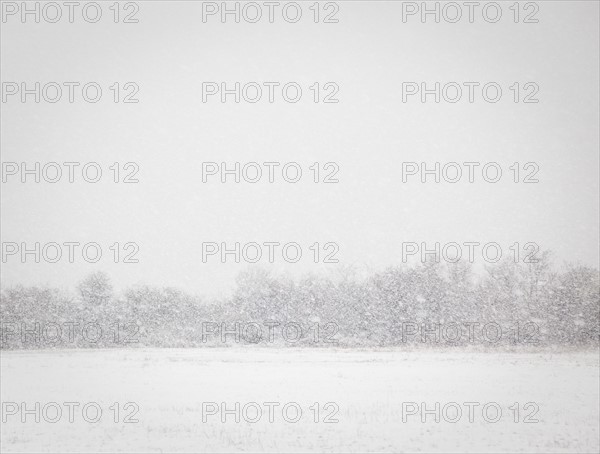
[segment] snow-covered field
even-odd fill
[[[233,348],[227,349],[77,350],[32,352],[2,351],[1,356],[1,398],[3,405],[1,452],[391,452],[565,452],[590,453],[599,451],[599,352],[575,353],[483,353],[452,351],[366,351]],[[435,422],[435,410],[423,424],[418,407],[423,402],[432,410],[440,402],[440,422]],[[233,411],[223,424],[218,406],[224,401],[230,411],[240,402],[239,424]],[[81,409],[88,403],[86,418],[94,420],[98,406],[102,411],[99,422],[85,422]],[[21,410],[23,401],[32,413],[23,424]],[[40,402],[40,423],[35,423],[35,403]],[[293,423],[298,407],[303,411],[298,422]],[[257,406],[263,413],[257,423],[247,421],[258,417]],[[498,408],[502,412],[498,422],[494,422]],[[128,417],[139,422],[122,422]],[[287,404],[285,419],[281,409]],[[69,423],[69,407],[74,421]],[[269,421],[269,408],[274,421]]]

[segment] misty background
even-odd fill
[[[2,242],[99,242],[106,253],[101,262],[20,263],[14,256],[2,265],[2,284],[73,286],[92,271],[106,271],[117,289],[141,282],[168,286],[215,296],[232,290],[235,276],[250,265],[201,261],[202,242],[299,242],[306,257],[295,265],[277,259],[274,270],[296,274],[331,270],[337,265],[312,263],[308,247],[315,242],[337,242],[341,266],[352,265],[376,270],[401,263],[402,242],[500,242],[506,253],[513,242],[534,242],[553,251],[557,259],[598,266],[598,218],[599,80],[598,2],[540,2],[537,24],[515,24],[508,18],[494,25],[483,21],[443,24],[402,23],[400,3],[339,2],[338,24],[315,24],[309,16],[294,25],[279,19],[274,23],[202,23],[200,2],[169,2],[168,15],[160,2],[139,2],[138,24],[91,23],[2,23],[1,81],[33,82],[95,81],[106,87],[117,81],[139,84],[138,104],[114,104],[107,89],[100,103],[21,103],[16,96],[1,105],[2,161],[33,162],[96,161],[106,168],[113,163],[137,162],[139,184],[115,184],[107,173],[100,183],[21,183],[15,178],[1,185]],[[515,82],[539,84],[538,104],[514,104],[509,89],[498,104],[460,102],[456,104],[402,102],[401,83],[406,82],[494,81],[506,88]],[[339,184],[314,184],[309,173],[298,183],[219,183],[216,177],[202,184],[202,161],[230,162],[296,161],[305,169],[314,162],[339,164]],[[514,162],[537,162],[539,184],[514,184],[509,172],[497,183],[420,183],[416,177],[402,184],[401,165],[405,162],[496,161],[506,170]],[[298,104],[260,102],[255,104],[211,101],[202,104],[201,83],[206,82],[297,82],[304,86],[335,81],[340,87],[337,104],[314,104],[308,89]],[[136,242],[140,247],[138,264],[113,263],[107,247],[116,242]]]

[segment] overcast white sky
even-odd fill
[[[248,267],[244,264],[201,263],[201,242],[295,241],[302,244],[307,258],[294,265],[277,264],[277,268],[300,273],[334,266],[312,264],[308,248],[313,242],[337,242],[341,264],[359,264],[377,269],[401,263],[401,242],[495,241],[504,246],[532,241],[555,252],[555,258],[598,266],[599,47],[599,3],[591,1],[539,2],[538,24],[515,24],[509,19],[491,25],[480,18],[473,24],[402,23],[400,2],[339,2],[338,24],[315,24],[309,19],[296,23],[220,24],[216,19],[202,24],[200,2],[140,2],[139,24],[94,23],[23,24],[13,19],[1,25],[2,82],[96,81],[106,88],[116,81],[139,84],[139,104],[113,104],[107,89],[101,103],[20,103],[15,97],[2,104],[2,161],[32,162],[96,161],[106,168],[114,162],[136,161],[140,168],[138,185],[113,184],[108,177],[97,183],[22,184],[14,180],[2,185],[2,242],[96,241],[104,246],[105,258],[99,263],[20,263],[14,257],[2,265],[2,285],[43,283],[69,288],[93,269],[107,270],[118,288],[138,283],[174,286],[208,295],[232,289],[235,273]],[[338,184],[313,184],[308,175],[298,184],[201,183],[201,162],[296,161],[307,167],[314,162],[336,162],[340,167]],[[539,104],[514,104],[507,88],[499,104],[469,103],[402,103],[401,82],[496,81],[506,88],[517,81],[540,84]],[[314,104],[307,90],[300,103],[201,103],[201,82],[295,81],[306,87],[315,82],[337,82],[339,104]],[[537,162],[539,184],[513,184],[509,173],[498,183],[420,184],[416,178],[402,184],[401,163],[405,161],[432,162],[496,161],[506,169],[514,162]],[[107,247],[116,241],[139,243],[139,264],[112,264]]]

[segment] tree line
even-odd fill
[[[250,268],[237,276],[235,289],[231,295],[217,300],[209,300],[171,288],[138,286],[116,293],[107,275],[101,272],[93,273],[78,284],[75,294],[52,288],[19,285],[3,288],[0,293],[0,348],[6,349],[148,347],[207,347],[244,345],[336,347],[451,346],[473,346],[495,348],[532,346],[598,347],[600,337],[600,291],[598,270],[584,265],[564,265],[558,270],[553,266],[549,252],[544,252],[536,263],[523,264],[505,260],[477,272],[467,263],[442,264],[433,262],[412,266],[395,266],[364,276],[349,268],[334,275],[306,275],[299,279],[274,274],[262,268]]]

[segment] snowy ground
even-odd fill
[[[1,452],[411,452],[599,452],[599,362],[598,353],[472,353],[448,351],[428,352],[315,350],[237,348],[223,349],[104,350],[25,352],[1,352],[1,398],[3,405]],[[256,401],[264,412],[259,422],[235,421],[232,413],[223,424],[220,413],[202,416],[202,402],[226,402],[229,410]],[[406,415],[416,408],[405,404],[405,423],[402,402],[425,402],[430,409],[456,401],[464,412],[455,424],[448,420],[458,415],[449,405],[437,424],[432,413],[424,424],[420,414]],[[57,415],[56,406],[48,405],[38,424],[30,414],[23,424],[18,407],[24,401],[30,410],[54,401],[64,413],[56,423],[48,422]],[[103,411],[98,423],[86,422],[82,416],[82,405],[94,401]],[[289,402],[287,417],[292,420],[298,405],[303,411],[299,422],[287,422],[282,415],[282,406]],[[131,418],[140,422],[123,423],[123,419],[137,409],[126,402],[134,402],[140,409]],[[70,424],[66,402],[79,402],[79,407],[72,406],[74,422]],[[477,402],[470,423],[465,402]],[[274,422],[269,421],[269,408],[263,402],[279,402],[280,406],[272,406]],[[257,416],[255,407],[247,406],[247,419]],[[96,415],[93,404],[86,413],[91,421]],[[497,407],[503,411],[500,420],[493,424]],[[484,404],[490,403],[486,420],[481,413]],[[315,422],[315,402],[319,402],[319,422]],[[119,402],[119,413],[110,408],[114,402]],[[322,422],[326,418],[339,422]]]

